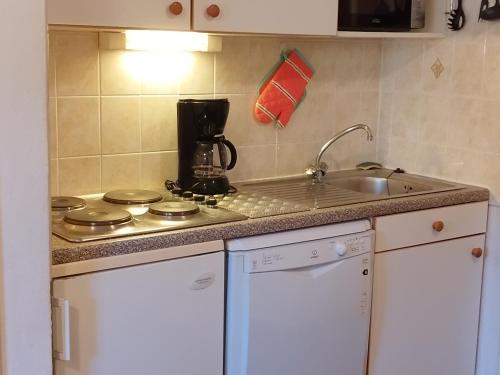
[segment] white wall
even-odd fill
[[[47,138],[46,47],[45,2],[40,0],[0,0],[0,43],[2,50],[0,61],[0,282],[0,347],[2,375],[51,375],[51,351],[49,255],[48,156]]]

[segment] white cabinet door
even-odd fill
[[[472,256],[472,249],[484,247],[484,235],[480,235],[421,246],[375,254],[374,282],[369,364],[369,375],[474,375],[475,368],[483,263],[483,257]]]
[[[69,315],[70,357],[68,361],[54,360],[55,375],[160,375],[164,374],[181,375],[221,375],[223,370],[224,279],[224,253],[211,254],[100,272],[55,280],[53,284],[53,296],[61,301],[68,301],[70,308]],[[57,328],[65,326],[56,319],[54,325],[56,329],[54,342],[56,348],[64,346],[58,337],[65,337],[64,332],[58,332]]]
[[[118,27],[178,30],[190,30],[191,4],[190,0],[175,0],[182,5],[182,11],[179,15],[175,15],[168,9],[174,0],[58,0],[47,0],[47,18],[49,24],[58,25],[72,25]]]
[[[286,34],[319,35],[335,35],[337,30],[338,0],[312,0],[306,1],[288,0],[193,0],[193,28],[198,31],[225,32],[265,33]],[[216,5],[221,13],[216,17],[212,17],[207,14],[207,9],[212,5]]]

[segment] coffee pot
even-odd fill
[[[218,194],[229,191],[229,181],[226,176],[226,171],[234,168],[237,160],[237,154],[234,145],[223,136],[219,135],[207,140],[203,140],[197,141],[196,149],[193,158],[193,178],[198,181],[193,185],[191,189],[194,193],[207,195]],[[230,160],[228,164],[226,148],[230,150]]]
[[[179,101],[177,105],[178,119],[178,142],[179,164],[177,185],[184,191],[189,190],[196,194],[210,195],[225,194],[230,191],[230,184],[225,172],[235,167],[237,159],[237,154],[235,146],[225,138],[223,134],[229,112],[229,101],[225,99],[205,99],[201,100],[185,99]],[[230,157],[228,162],[228,153],[228,149]]]

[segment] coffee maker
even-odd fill
[[[196,194],[206,195],[225,194],[230,191],[230,185],[225,172],[235,167],[237,157],[237,153],[233,144],[224,137],[223,133],[229,112],[229,101],[225,99],[208,99],[200,100],[187,99],[178,101],[177,108],[178,146],[179,160],[177,185],[184,191],[189,190]],[[229,149],[230,157],[229,162],[225,148]]]

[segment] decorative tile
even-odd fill
[[[438,57],[431,67],[432,72],[433,72],[436,79],[438,79],[444,71],[445,69],[444,65],[442,64],[440,59]]]

